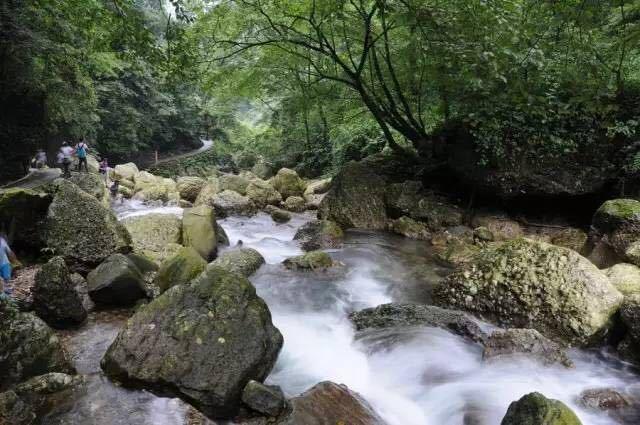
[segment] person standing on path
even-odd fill
[[[78,166],[77,170],[79,173],[82,169],[82,165],[84,164],[85,172],[88,172],[87,159],[88,150],[89,148],[84,139],[82,139],[75,145],[75,153],[78,158]]]
[[[3,293],[10,296],[12,294],[12,290],[9,284],[12,274],[12,270],[11,261],[17,264],[18,260],[16,256],[9,246],[5,235],[0,232],[0,294]]]
[[[73,148],[69,146],[67,142],[63,142],[61,147],[60,152],[62,159],[63,177],[71,177],[70,170],[70,166],[72,161],[72,157],[74,150]]]

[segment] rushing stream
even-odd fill
[[[440,329],[421,327],[367,332],[357,337],[347,317],[352,311],[389,302],[429,302],[431,288],[444,272],[429,259],[429,247],[424,243],[380,233],[349,231],[344,248],[328,252],[343,265],[326,272],[297,272],[287,270],[279,264],[284,259],[301,253],[300,247],[292,240],[297,228],[314,217],[309,214],[296,215],[288,224],[275,224],[265,213],[249,218],[230,218],[219,221],[230,237],[231,249],[241,240],[244,247],[256,248],[268,262],[250,279],[270,307],[274,322],[284,336],[285,345],[267,382],[280,385],[289,397],[297,395],[320,381],[328,380],[344,384],[363,395],[390,425],[499,425],[510,403],[528,392],[539,391],[548,397],[562,400],[575,410],[585,425],[607,425],[621,423],[605,414],[582,410],[575,400],[584,389],[613,388],[630,393],[640,393],[640,380],[618,362],[599,352],[572,351],[570,355],[577,366],[573,369],[545,366],[522,359],[484,362],[478,346]],[[79,373],[89,374],[88,384],[76,397],[59,407],[45,422],[49,424],[137,424],[169,425],[186,423],[188,406],[176,399],[159,398],[144,391],[122,389],[108,381],[99,371],[100,358],[126,319],[127,312],[94,312],[84,327],[66,336]],[[132,203],[116,207],[119,217],[156,212],[180,214],[180,208],[154,208]],[[638,423],[636,418],[624,423]]]

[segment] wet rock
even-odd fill
[[[617,256],[625,261],[636,265],[640,265],[640,201],[629,199],[614,199],[606,202],[598,209],[594,215],[592,222],[592,231],[591,238],[594,243],[601,242],[609,246]]]
[[[506,326],[532,328],[537,330],[546,336],[579,345],[587,345],[599,342],[610,328],[613,316],[621,305],[623,296],[611,284],[606,276],[587,260],[572,250],[525,239],[517,239],[483,249],[470,264],[448,276],[434,291],[434,299],[439,305],[462,309],[491,318]]]
[[[53,250],[55,254],[63,256],[67,264],[74,270],[88,270],[99,264],[110,255],[117,252],[122,253],[130,252],[132,247],[132,240],[128,231],[117,219],[111,210],[107,209],[94,197],[82,191],[75,185],[65,180],[60,179],[55,182],[55,193],[53,201],[49,207],[46,222],[46,238],[47,246]]]
[[[216,222],[216,226],[217,242],[218,246],[229,246],[230,242],[227,234],[223,227],[219,225],[220,224]]]
[[[126,218],[122,222],[131,235],[135,251],[144,255],[157,261],[161,259],[161,253],[166,249],[169,244],[180,244],[182,241],[182,220],[177,216],[170,214],[159,214],[155,213],[141,216],[137,216]]]
[[[134,304],[139,300],[147,296],[146,288],[143,275],[134,263],[125,256],[121,254],[114,254],[87,275],[87,282],[89,295],[93,301],[99,304],[122,306],[130,306]]]
[[[285,199],[291,196],[302,196],[306,188],[306,184],[298,175],[296,171],[282,167],[273,178],[272,182],[275,189],[281,194],[283,199]]]
[[[517,401],[511,403],[506,414],[500,425],[581,425],[580,421],[573,411],[560,401],[546,398],[542,394],[534,392],[526,395]]]
[[[391,303],[378,306],[374,308],[368,308],[351,314],[350,319],[354,324],[357,330],[360,331],[371,328],[383,328],[417,326],[425,326],[438,327],[469,339],[475,342],[483,343],[488,338],[472,317],[461,311],[449,310],[429,305]]]
[[[403,216],[396,220],[392,220],[389,224],[389,230],[393,232],[412,239],[427,240],[431,239],[431,234],[427,226],[423,223],[414,220],[405,216]]]
[[[624,301],[620,310],[620,317],[622,322],[626,328],[626,332],[624,338],[617,347],[618,351],[623,358],[640,366],[640,294],[634,294],[625,297]]]
[[[82,382],[82,378],[61,373],[50,373],[45,375],[38,376],[16,386],[11,389],[0,394],[0,423],[10,425],[31,425],[36,423],[47,414],[54,402],[54,398],[58,399],[69,396],[68,391]]]
[[[54,332],[43,321],[33,314],[18,311],[17,307],[5,298],[0,300],[0,360],[0,391],[11,385],[32,377],[52,372],[69,373],[76,373],[72,365],[71,365],[60,341]]]
[[[176,186],[181,198],[184,200],[194,203],[203,188],[207,183],[205,179],[198,177],[178,177]]]
[[[323,219],[334,221],[345,228],[382,229],[386,228],[387,218],[385,203],[385,183],[383,179],[371,171],[371,169],[360,163],[350,162],[343,167],[339,174],[335,177],[331,188],[320,205],[318,216]]]
[[[537,331],[533,329],[509,329],[507,330],[499,330],[492,333],[486,342],[483,354],[484,359],[494,359],[506,356],[525,355],[547,365],[551,365],[557,363],[570,368],[575,366],[560,345],[546,338]]]
[[[13,238],[13,248],[21,249],[37,252],[44,247],[45,242],[43,239],[43,228],[48,208],[53,198],[48,193],[43,193],[28,189],[16,188],[9,189],[0,189],[0,225],[8,230],[9,236]]]
[[[159,287],[161,292],[163,292],[175,285],[183,285],[188,283],[200,274],[206,268],[207,264],[205,260],[201,257],[197,251],[190,247],[183,247],[176,254],[162,263],[154,280],[154,284]]]
[[[551,242],[555,245],[571,249],[581,254],[585,254],[588,236],[586,232],[577,228],[566,228],[552,235]]]
[[[632,264],[625,263],[621,263],[602,271],[608,276],[611,283],[625,296],[636,294],[640,294],[640,268]]]
[[[246,191],[246,196],[259,208],[263,208],[268,205],[278,205],[282,200],[281,194],[271,185],[265,181],[256,179],[251,181],[248,185]]]
[[[417,181],[404,181],[406,182],[391,184],[386,188],[385,199],[386,205],[391,214],[395,216],[403,215],[425,223],[431,231],[438,231],[451,226],[461,225],[463,218],[463,213],[461,209],[453,204],[445,198],[425,191],[421,183]]]
[[[493,241],[502,241],[509,240],[521,237],[524,235],[524,231],[521,225],[516,221],[511,219],[505,215],[493,213],[479,213],[473,217],[471,224],[473,228],[483,227],[490,231],[493,236]]]
[[[32,289],[34,310],[39,317],[52,326],[61,328],[81,324],[87,318],[87,311],[73,281],[71,279],[69,271],[62,257],[55,257],[40,268],[36,275],[34,288]]]
[[[296,196],[289,196],[285,201],[283,205],[286,210],[292,212],[304,212],[306,209],[306,201],[302,197]]]
[[[282,391],[279,386],[273,386],[265,385],[256,381],[252,380],[247,383],[242,394],[242,399],[243,403],[253,410],[268,416],[277,417],[284,409],[286,405],[286,400]]]
[[[583,391],[578,398],[580,404],[587,409],[598,410],[616,410],[625,408],[631,405],[628,399],[617,391],[609,388],[602,388],[600,389],[592,389]]]
[[[219,184],[217,178],[210,178],[200,192],[194,203],[194,206],[207,205],[213,207],[215,195],[219,193],[220,189]]]
[[[183,245],[187,247],[192,247],[206,260],[212,260],[215,256],[217,252],[217,231],[216,217],[214,209],[205,205],[200,206],[184,210],[182,222],[182,237]]]
[[[233,191],[226,190],[216,194],[213,198],[213,204],[217,216],[222,218],[235,215],[239,215],[250,216],[256,213],[256,206],[250,199]]]
[[[385,425],[386,423],[361,396],[343,385],[339,385],[331,382],[323,382],[316,385],[299,396],[290,399],[291,413],[276,424],[280,425],[334,425],[338,424],[361,425]]]
[[[138,167],[133,163],[122,164],[116,165],[113,171],[113,177],[116,179],[122,179],[133,180],[134,177],[139,171]]]
[[[224,191],[228,190],[236,192],[243,196],[247,194],[247,188],[250,182],[247,178],[238,175],[232,174],[222,174],[218,179],[219,183],[220,191]]]
[[[312,251],[302,255],[289,258],[283,261],[284,266],[288,269],[295,270],[321,270],[329,268],[334,265],[333,261],[330,255],[322,251]]]
[[[283,210],[272,205],[269,205],[265,210],[271,217],[275,222],[280,223],[285,223],[291,220],[291,214],[287,211]]]
[[[250,248],[242,248],[240,249],[236,249],[222,253],[216,260],[209,264],[208,268],[215,267],[222,268],[231,272],[239,274],[243,276],[248,277],[255,273],[265,262],[265,260],[259,252]]]
[[[299,228],[294,236],[294,240],[300,241],[302,249],[306,251],[311,251],[320,249],[341,248],[344,238],[344,232],[338,224],[329,220],[315,220],[307,223]]]
[[[211,417],[229,418],[236,414],[241,404],[242,391],[250,380],[262,382],[272,369],[283,343],[282,334],[272,325],[270,312],[262,299],[257,296],[251,283],[246,278],[217,267],[211,267],[190,285],[175,286],[136,312],[109,348],[101,363],[103,370],[111,377],[127,384],[141,386],[160,394],[180,397]]]

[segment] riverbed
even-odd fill
[[[266,264],[250,279],[270,307],[274,323],[283,333],[285,344],[267,383],[280,385],[288,396],[295,396],[319,382],[328,380],[343,384],[360,393],[390,425],[498,425],[511,402],[532,391],[563,401],[575,411],[585,425],[605,425],[638,423],[639,418],[627,418],[624,423],[604,413],[583,410],[576,400],[582,391],[595,388],[614,388],[629,394],[640,394],[640,381],[628,367],[603,351],[573,351],[569,353],[576,367],[545,366],[525,359],[516,359],[484,362],[480,347],[444,330],[427,327],[413,327],[356,334],[348,318],[350,312],[390,302],[429,303],[432,289],[446,272],[431,259],[429,246],[425,243],[380,232],[349,231],[343,248],[326,251],[341,265],[329,271],[301,272],[287,270],[280,264],[284,259],[303,252],[293,237],[299,226],[314,218],[312,213],[296,214],[290,223],[275,224],[268,215],[261,213],[253,217],[233,217],[219,221],[230,238],[230,250],[239,244],[256,249],[266,258]],[[87,384],[78,390],[74,398],[57,407],[44,424],[95,424],[186,425],[191,408],[180,400],[157,397],[145,391],[124,389],[110,382],[100,371],[99,361],[131,311],[93,312],[83,328],[64,335],[78,371],[89,376]],[[114,208],[119,217],[159,212],[181,215],[180,208],[127,203]]]

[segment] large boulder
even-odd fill
[[[560,339],[573,344],[586,345],[598,342],[609,330],[613,316],[622,302],[623,296],[593,264],[572,250],[526,239],[516,239],[497,246],[488,247],[480,252],[470,264],[448,276],[434,291],[434,299],[441,305],[471,311],[511,327],[533,328],[550,337]]]
[[[48,210],[46,221],[46,239],[47,245],[55,254],[63,256],[67,264],[73,269],[89,270],[99,264],[110,255],[117,252],[124,253],[131,251],[132,245],[131,236],[127,230],[117,219],[113,212],[105,207],[94,197],[86,193],[70,182],[60,179],[55,182],[55,193],[54,198]]]
[[[57,400],[67,399],[72,396],[71,392],[75,386],[79,385],[84,380],[79,376],[73,376],[62,373],[50,373],[32,378],[25,382],[19,384],[7,391],[0,393],[0,424],[13,425],[32,425],[36,423],[48,413]]]
[[[162,254],[169,244],[180,244],[182,241],[182,222],[180,218],[171,214],[162,214],[154,213],[141,216],[130,217],[123,220],[122,223],[131,235],[135,251],[143,254],[155,260],[161,260]]]
[[[421,326],[438,327],[476,342],[483,343],[487,338],[486,334],[472,317],[464,312],[444,309],[436,306],[427,305],[390,303],[362,310],[350,314],[350,319],[355,326],[356,330],[361,331],[368,329],[379,329],[399,327],[404,328],[412,326]]]
[[[76,288],[76,284],[72,280],[68,269],[62,257],[54,257],[39,269],[35,277],[35,282],[32,292],[34,309],[37,315],[50,325],[56,327],[63,327],[81,324],[87,318],[87,311],[83,303],[83,298]]]
[[[234,191],[226,190],[216,194],[213,198],[213,206],[217,215],[222,218],[234,215],[239,215],[250,216],[256,213],[257,210],[255,204],[248,198]]]
[[[218,179],[219,183],[220,191],[230,190],[238,193],[242,195],[247,195],[247,188],[250,182],[249,179],[239,175],[231,174],[222,174]]]
[[[29,189],[15,188],[0,190],[0,227],[4,227],[8,231],[10,238],[12,238],[14,248],[23,249],[29,251],[38,252],[44,245],[43,228],[48,208],[53,198],[48,194]]]
[[[127,257],[121,254],[114,254],[107,259],[94,270],[88,274],[87,280],[89,295],[94,302],[101,304],[109,305],[128,306],[132,305],[137,301],[147,296],[147,291],[143,275],[134,262]]]
[[[110,197],[109,192],[107,189],[105,181],[100,175],[88,173],[72,173],[72,176],[67,180],[77,185],[82,190],[98,199],[101,203],[107,207],[109,207]]]
[[[640,265],[640,201],[631,199],[613,199],[605,202],[595,213],[592,222],[592,231],[591,238],[592,244],[603,243],[608,247],[621,259],[636,265]]]
[[[344,233],[341,227],[335,222],[328,220],[315,220],[307,223],[299,228],[294,236],[294,240],[299,241],[303,250],[310,251],[321,249],[337,248],[341,248],[344,238]]]
[[[101,363],[103,369],[111,377],[127,384],[141,386],[161,394],[179,397],[192,404],[208,416],[218,418],[231,418],[236,414],[241,404],[242,391],[250,380],[262,382],[272,369],[283,343],[282,335],[272,323],[268,306],[256,294],[255,289],[246,278],[214,266],[204,273],[191,284],[175,286],[135,313],[107,351]]]
[[[159,287],[162,293],[173,286],[187,284],[201,273],[207,266],[206,262],[196,250],[190,247],[184,247],[178,251],[175,255],[171,257],[162,263],[154,280],[155,285]]]
[[[128,163],[124,164],[120,164],[116,165],[113,171],[113,175],[114,179],[120,179],[133,180],[134,177],[139,171],[138,167],[133,163]]]
[[[290,196],[302,196],[306,188],[306,184],[298,175],[296,171],[286,168],[281,168],[273,178],[272,181],[274,187],[281,195],[284,200]]]
[[[560,401],[546,398],[542,394],[534,392],[526,395],[517,401],[511,403],[505,416],[501,422],[501,425],[581,425],[580,421],[573,411]]]
[[[215,210],[208,206],[202,205],[197,207],[186,209],[183,214],[182,227],[182,241],[184,246],[188,247],[192,247],[206,260],[212,260],[215,256],[217,252],[217,227]]]
[[[632,264],[625,263],[621,263],[602,271],[608,276],[611,283],[626,297],[635,294],[640,294],[640,268]]]
[[[546,338],[537,331],[533,329],[509,329],[507,330],[498,330],[492,333],[486,341],[483,356],[486,359],[496,359],[515,356],[527,356],[547,365],[560,364],[566,367],[574,367],[573,363],[566,353],[560,345]]]
[[[435,231],[441,230],[447,227],[459,225],[463,222],[463,213],[462,209],[453,204],[446,198],[425,191],[421,183],[417,181],[406,181],[402,183],[396,183],[388,185],[385,189],[385,200],[386,206],[392,216],[396,217],[403,216],[407,216],[416,220],[424,222],[430,230]]]
[[[0,348],[0,390],[29,378],[51,372],[76,373],[68,359],[61,342],[53,331],[40,319],[32,313],[21,312],[9,301],[5,298],[0,298]]]
[[[265,262],[265,260],[259,252],[250,248],[242,248],[224,252],[214,261],[207,268],[218,267],[243,276],[248,277],[257,271]]]
[[[195,202],[200,192],[206,184],[206,180],[199,177],[179,177],[177,180],[177,189],[179,193],[181,198],[190,202]]]
[[[374,173],[367,167],[360,163],[351,162],[346,165],[334,179],[332,187],[320,204],[318,216],[321,218],[334,221],[344,228],[382,229],[386,228],[387,216],[385,206],[385,183],[383,179]]]
[[[304,212],[307,207],[306,201],[302,197],[296,196],[290,196],[284,201],[283,206],[287,211],[294,212]]]
[[[330,382],[323,382],[316,385],[299,396],[290,399],[291,411],[288,416],[277,422],[278,425],[334,425],[338,424],[359,425],[385,425],[386,423],[360,395],[352,391],[348,387]]]
[[[219,193],[220,189],[219,184],[217,178],[210,178],[207,182],[202,188],[195,201],[193,206],[206,205],[213,207],[214,205],[214,199],[215,195]]]
[[[246,191],[246,196],[259,208],[263,208],[268,205],[278,205],[282,200],[281,194],[271,185],[267,181],[255,179],[248,184]]]

